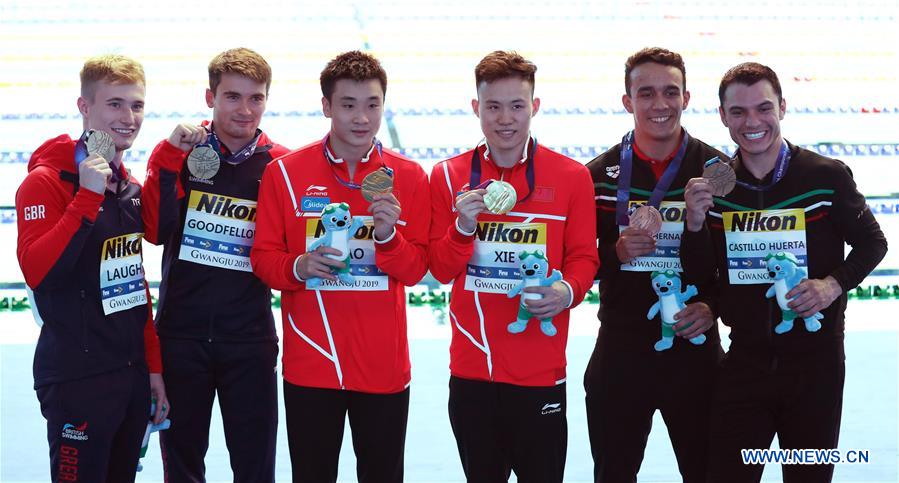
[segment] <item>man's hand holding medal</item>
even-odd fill
[[[168,142],[179,149],[185,152],[191,152],[196,145],[205,143],[207,139],[208,134],[204,127],[185,123],[177,125],[168,138]]]

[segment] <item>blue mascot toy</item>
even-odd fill
[[[156,407],[156,401],[154,397],[151,403],[150,412],[150,419],[147,425],[143,439],[137,468],[138,472],[142,471],[143,467],[139,460],[145,457],[149,446],[149,442],[151,434],[160,431],[169,429],[171,425],[171,421],[167,418],[158,424],[153,423],[153,416],[155,415]]]
[[[766,264],[769,276],[774,282],[765,294],[766,298],[776,297],[777,302],[782,312],[782,320],[773,330],[778,334],[783,334],[790,331],[793,327],[793,321],[799,315],[789,308],[788,303],[791,299],[787,299],[786,294],[807,277],[805,271],[798,266],[798,260],[793,253],[786,252],[777,252],[776,254],[770,253],[765,257]],[[824,317],[819,311],[811,316],[803,319],[808,332],[817,332],[821,327],[819,320]]]
[[[673,326],[676,322],[674,316],[686,307],[686,301],[699,293],[694,285],[688,285],[685,291],[681,292],[682,284],[680,273],[671,270],[652,272],[651,277],[653,289],[660,299],[650,307],[647,316],[647,320],[652,320],[657,314],[661,314],[662,338],[654,344],[654,349],[660,352],[670,349],[673,345],[675,332]],[[695,345],[702,345],[706,339],[705,334],[701,334],[688,340]]]
[[[345,267],[337,270],[336,275],[341,282],[352,285],[355,281],[355,277],[350,274],[350,259],[349,242],[358,229],[365,224],[360,218],[351,216],[350,207],[346,202],[342,203],[333,203],[326,205],[321,214],[321,221],[326,233],[307,247],[307,252],[311,252],[321,246],[326,246],[340,251],[342,255],[326,255],[327,257],[344,262]],[[322,281],[320,277],[313,277],[306,280],[306,288],[311,289],[319,287]]]
[[[508,291],[507,296],[511,298],[521,293],[519,309],[516,321],[509,324],[507,330],[514,334],[521,333],[526,329],[528,322],[533,316],[528,310],[525,304],[526,300],[538,300],[543,298],[543,294],[522,292],[525,287],[551,286],[553,282],[562,280],[562,273],[553,268],[551,276],[546,277],[549,267],[548,261],[542,251],[537,250],[533,252],[524,251],[518,254],[519,262],[519,274],[522,280]],[[541,319],[540,329],[547,336],[556,336],[557,330],[552,323],[552,318]]]

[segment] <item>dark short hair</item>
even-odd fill
[[[320,75],[320,83],[323,96],[330,102],[337,80],[346,79],[361,82],[374,79],[378,80],[386,97],[387,81],[386,73],[380,63],[374,56],[357,50],[353,50],[339,55],[328,62]]]
[[[632,71],[638,66],[647,63],[655,63],[676,68],[682,73],[683,81],[682,89],[686,90],[686,75],[684,62],[680,54],[671,51],[660,47],[648,47],[640,50],[629,57],[625,64],[625,85],[626,95],[630,96],[631,81],[630,76]]]
[[[514,51],[503,51],[497,50],[487,55],[479,62],[475,68],[476,89],[483,82],[489,83],[502,79],[512,77],[518,77],[530,83],[532,88],[532,93],[535,83],[535,75],[537,68],[535,64]]]
[[[718,93],[720,105],[724,106],[724,97],[727,87],[735,83],[742,84],[750,86],[762,80],[766,80],[770,82],[777,96],[779,103],[782,99],[782,89],[776,74],[770,67],[754,62],[746,62],[733,67],[726,72],[722,78],[719,85]]]
[[[246,77],[258,83],[266,83],[266,94],[271,86],[272,78],[272,71],[270,66],[262,56],[253,50],[241,47],[227,50],[215,56],[208,65],[208,73],[210,90],[215,94],[223,74],[231,73]]]

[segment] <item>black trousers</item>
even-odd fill
[[[71,481],[122,483],[134,481],[143,437],[149,419],[150,395],[148,372],[143,368],[128,367],[116,371],[73,381],[47,385],[36,389],[42,412],[47,421],[47,435],[50,451],[51,479],[53,483]]]
[[[353,446],[357,461],[357,478],[360,483],[399,483],[403,481],[404,469],[404,453],[410,392],[408,388],[398,393],[390,394],[375,394],[352,391],[315,388],[294,385],[284,381],[284,397],[289,447],[292,469],[292,480],[296,483],[329,483],[337,481],[339,455],[344,433],[345,421],[348,416],[352,435]]]
[[[449,416],[467,481],[471,483],[507,482],[513,470],[520,483],[562,483],[567,449],[567,419],[566,384],[549,387],[530,387],[480,381],[451,377],[449,384]]]
[[[712,413],[710,465],[708,482],[713,483],[723,482],[734,483],[761,481],[764,466],[759,464],[745,465],[741,457],[740,449],[768,449],[776,433],[781,449],[832,449],[837,447],[840,427],[845,369],[843,362],[787,368],[781,367],[772,371],[766,371],[745,363],[729,360],[722,365]],[[784,483],[831,482],[834,465],[795,464],[782,466]]]
[[[163,458],[166,481],[172,483],[205,481],[205,457],[208,447],[210,422],[214,398],[218,395],[226,442],[235,482],[274,482],[277,423],[277,378],[276,369],[278,349],[277,342],[239,343],[228,343],[166,338],[160,340],[166,390],[172,408],[169,417],[172,422],[170,429],[160,432],[160,442]]]
[[[673,348],[663,352],[654,352],[651,345],[635,349],[601,337],[585,372],[586,408],[589,435],[594,465],[594,480],[599,483],[636,483],[655,411],[659,410],[666,425],[682,478],[685,483],[705,482],[708,460],[709,414],[714,393],[715,377],[721,353],[720,346],[694,346],[679,338]]]

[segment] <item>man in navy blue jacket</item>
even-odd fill
[[[122,164],[123,153],[132,145],[143,120],[145,83],[142,65],[127,57],[112,55],[88,59],[81,72],[81,97],[77,100],[85,131],[77,141],[64,134],[46,142],[34,152],[28,166],[29,173],[17,192],[18,260],[28,286],[33,290],[33,301],[43,322],[34,358],[35,387],[47,425],[52,481],[134,482],[143,433],[148,421],[151,397],[158,401],[154,421],[160,423],[169,409],[161,374],[159,347],[153,327],[140,249],[143,238],[155,243],[170,223],[168,217],[157,218],[141,204],[142,188]],[[170,191],[156,194],[155,200],[174,198],[174,185],[161,184]],[[173,172],[170,165],[151,163],[154,173]]]

